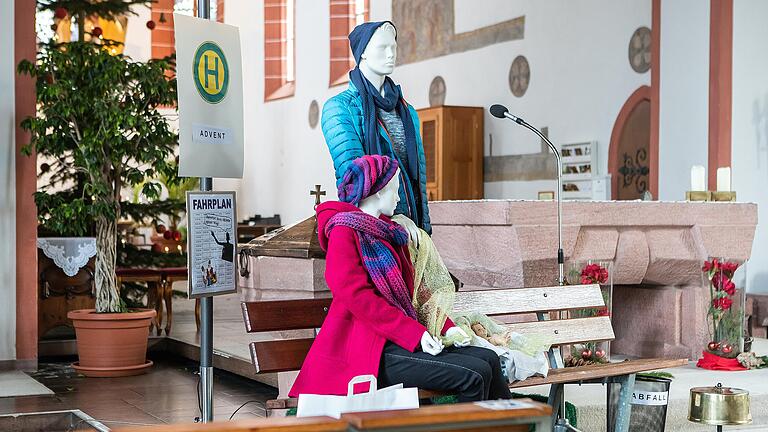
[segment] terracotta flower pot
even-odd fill
[[[147,345],[150,325],[156,314],[155,310],[138,310],[134,312],[122,313],[96,313],[94,309],[72,310],[67,315],[73,322],[76,332],[79,361],[72,365],[78,371],[89,377],[112,377],[138,375],[144,373],[154,363],[146,360]]]

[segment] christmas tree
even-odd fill
[[[160,264],[167,257],[148,251],[119,248],[117,222],[125,215],[138,222],[150,223],[165,217],[178,218],[185,208],[184,199],[177,196],[161,199],[161,192],[180,185],[174,156],[178,138],[159,109],[175,106],[177,101],[174,58],[168,58],[138,62],[105,49],[116,42],[103,39],[92,30],[90,41],[84,41],[84,31],[79,32],[79,41],[63,43],[50,42],[41,44],[36,62],[24,61],[18,65],[19,72],[36,78],[38,115],[22,120],[22,127],[31,133],[31,142],[22,150],[29,154],[33,148],[45,163],[40,166],[42,185],[35,194],[41,235],[76,236],[95,235],[97,239],[96,273],[96,307],[98,312],[119,312],[125,309],[116,281],[115,271],[118,261],[124,266]],[[57,18],[73,17],[81,30],[87,16],[114,19],[132,12],[131,7],[152,3],[148,0],[42,0],[37,3],[41,10],[52,10]],[[133,202],[125,192],[140,185],[140,193],[145,199],[143,203]],[[186,260],[178,258],[172,264],[183,264]]]

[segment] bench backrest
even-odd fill
[[[460,313],[476,311],[491,316],[501,316],[540,313],[546,314],[559,311],[604,307],[604,302],[599,285],[573,285],[560,287],[492,289],[476,290],[469,286],[456,293],[454,312]],[[320,327],[330,307],[331,298],[320,299],[243,302],[242,307],[247,332],[252,333],[285,330],[316,329]],[[609,316],[590,317],[510,323],[505,325],[511,330],[524,334],[538,334],[549,335],[554,345],[609,340],[615,339]],[[313,341],[312,337],[300,339],[260,341],[250,343],[250,351],[257,373],[299,370]]]

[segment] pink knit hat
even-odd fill
[[[390,181],[396,173],[399,166],[396,160],[386,156],[376,155],[366,155],[352,161],[344,175],[342,182],[338,185],[338,196],[340,201],[347,202],[357,206],[360,201],[374,194],[384,188]]]

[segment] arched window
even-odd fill
[[[264,0],[264,47],[265,101],[273,100],[293,96],[295,89],[295,0]]]
[[[369,0],[330,0],[330,76],[329,85],[334,86],[348,82],[348,71],[355,67],[355,61],[349,48],[348,35],[356,25],[368,21],[369,17]]]

